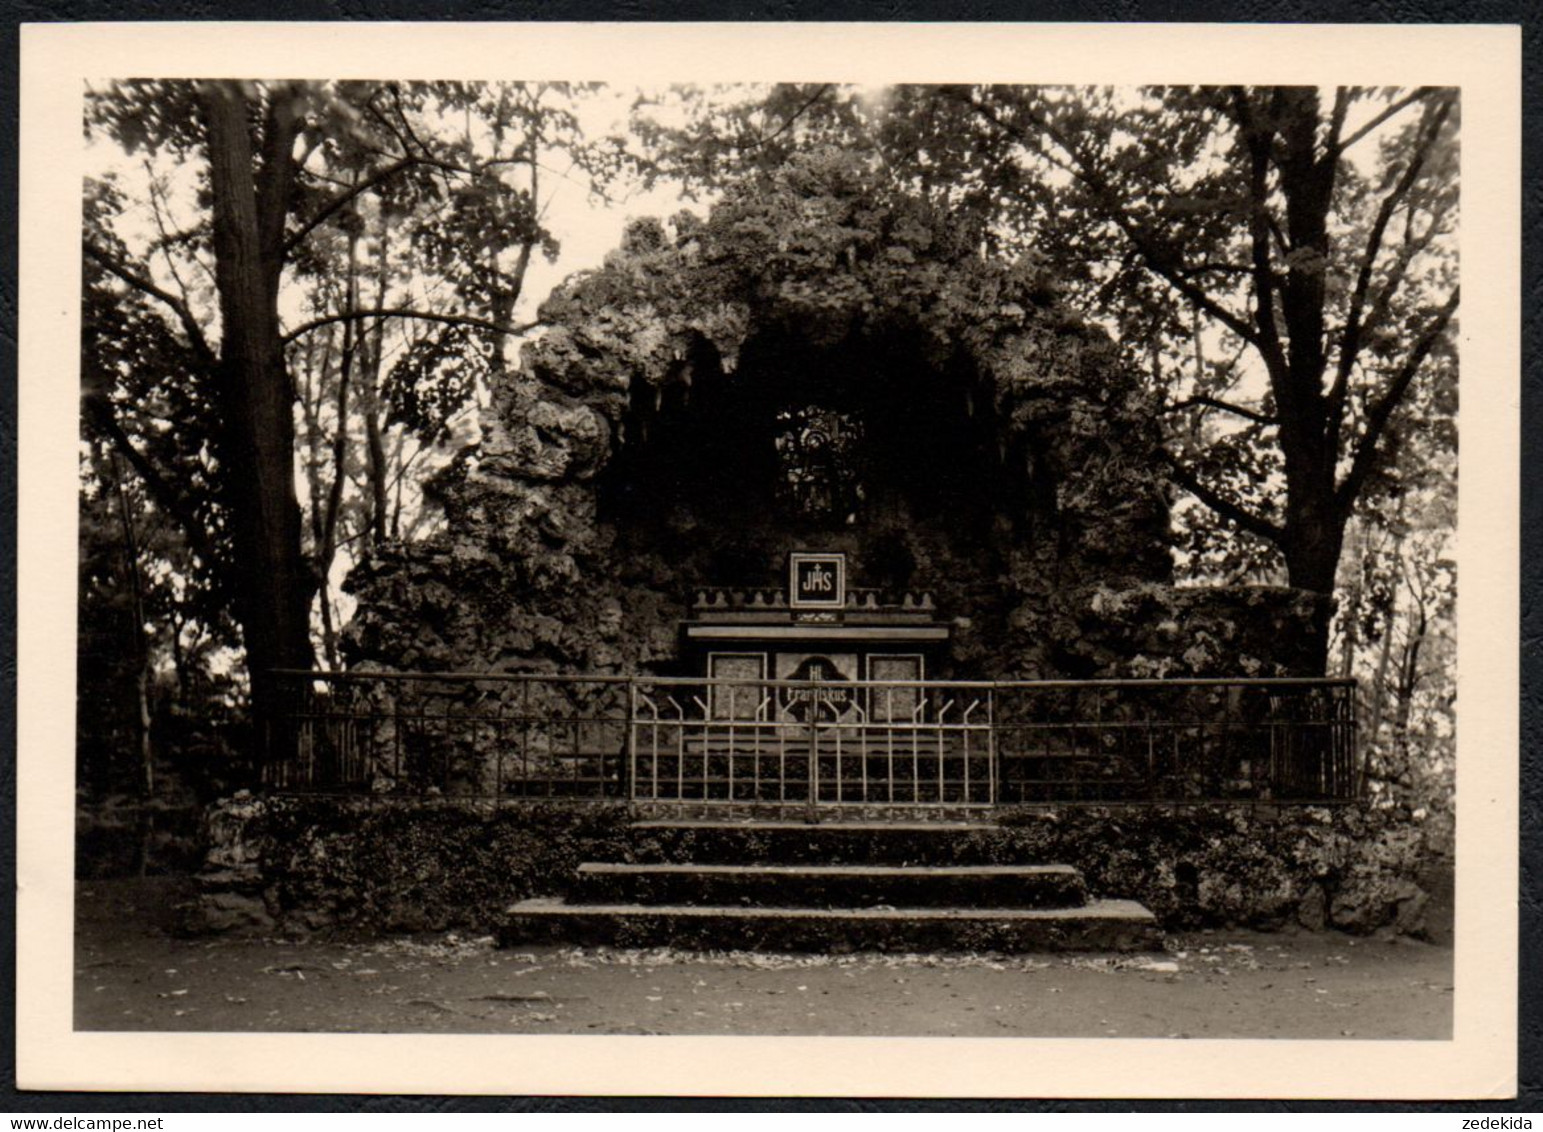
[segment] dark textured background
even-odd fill
[[[457,0],[186,0],[129,3],[124,0],[21,1],[12,5],[0,52],[0,336],[5,341],[0,373],[0,611],[0,784],[5,818],[0,824],[0,882],[7,893],[15,890],[15,683],[17,184],[18,22],[233,19],[343,20],[985,20],[1308,22],[1384,23],[1405,22],[1520,23],[1524,25],[1522,536],[1521,664],[1522,812],[1519,1098],[1498,1104],[1417,1105],[1296,1102],[1063,1102],[820,1100],[694,1100],[603,1098],[469,1098],[175,1094],[16,1093],[14,1076],[15,902],[6,900],[0,935],[0,1110],[80,1112],[317,1111],[326,1112],[601,1111],[1074,1111],[1368,1111],[1410,1109],[1494,1113],[1543,1110],[1543,1010],[1539,874],[1543,869],[1543,768],[1543,554],[1540,404],[1543,288],[1537,265],[1543,250],[1538,116],[1543,97],[1539,55],[1543,10],[1534,0],[1163,0],[878,0],[654,0],[529,0],[523,3]]]

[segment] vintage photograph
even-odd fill
[[[1448,1040],[1452,1035],[1462,94],[1447,87],[264,80],[92,80],[83,98],[73,1027],[79,1031]]]

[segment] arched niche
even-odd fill
[[[686,365],[667,383],[633,385],[612,455],[596,482],[599,519],[613,529],[621,563],[662,556],[676,564],[686,584],[743,586],[776,584],[787,553],[796,548],[831,547],[850,553],[857,577],[879,588],[955,588],[970,574],[978,590],[984,578],[1000,576],[1013,546],[1033,530],[1036,503],[1053,512],[1054,487],[1030,483],[1030,461],[1002,442],[1002,429],[990,390],[966,357],[930,361],[904,329],[854,334],[837,343],[809,343],[792,331],[775,327],[747,340],[731,373],[708,342],[695,342]]]
[[[446,531],[426,545],[384,553],[360,575],[359,655],[428,650],[408,635],[421,609],[434,652],[474,665],[623,669],[668,667],[689,593],[704,585],[776,585],[790,550],[831,549],[848,553],[858,585],[933,590],[940,613],[958,623],[953,656],[961,674],[1055,673],[1061,634],[1094,590],[1168,581],[1167,502],[1150,399],[1107,338],[1068,310],[1033,263],[988,260],[919,202],[880,198],[859,165],[829,156],[807,159],[781,177],[732,190],[705,221],[639,222],[602,268],[572,278],[543,305],[545,328],[494,387],[479,446],[440,487]],[[826,446],[799,444],[819,432]]]

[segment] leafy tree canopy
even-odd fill
[[[1105,326],[1163,404],[1169,471],[1175,482],[1221,519],[1188,523],[1193,560],[1228,574],[1281,562],[1295,586],[1331,593],[1347,522],[1391,475],[1402,434],[1418,426],[1449,445],[1455,438],[1455,356],[1458,101],[1455,92],[1437,89],[899,87],[879,95],[833,86],[787,86],[738,100],[681,94],[691,108],[682,125],[654,130],[660,165],[701,185],[780,163],[786,150],[829,142],[872,155],[885,193],[913,192],[955,216],[989,252],[1012,255],[1032,249],[1074,305]]]

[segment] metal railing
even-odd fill
[[[634,684],[629,760],[630,795],[634,801],[797,805],[976,806],[994,803],[996,763],[992,748],[992,690],[991,685],[908,681],[819,682],[783,680],[639,681]]]
[[[618,798],[623,795],[630,681],[626,677],[546,675],[535,677],[470,673],[281,672],[278,710],[262,727],[266,746],[265,783],[271,790],[495,798]]]
[[[1328,803],[1356,800],[1363,791],[1363,770],[1356,747],[1355,681],[1330,679],[1052,680],[999,686],[994,726],[1000,763],[1001,802],[1253,801],[1259,802]]]
[[[1356,799],[1362,792],[1352,681],[1300,679],[1027,681],[813,681],[564,675],[288,672],[279,674],[279,706],[263,724],[265,783],[272,790],[516,799],[611,799],[637,802],[822,807],[863,806],[970,807],[1020,803],[1250,802],[1331,803]]]

